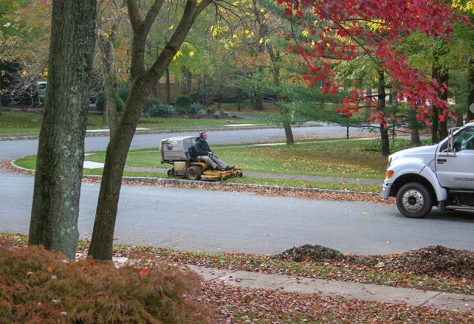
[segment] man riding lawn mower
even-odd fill
[[[191,180],[207,180],[211,181],[222,180],[235,176],[242,177],[243,173],[241,169],[226,165],[220,158],[211,151],[209,146],[206,141],[207,137],[207,133],[203,131],[199,133],[199,137],[195,138],[191,136],[185,137],[176,137],[165,139],[161,141],[161,151],[162,159],[161,163],[168,163],[173,165],[173,168],[167,171],[168,176],[185,176]]]

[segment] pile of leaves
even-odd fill
[[[276,290],[252,289],[228,286],[220,282],[202,282],[202,293],[198,300],[202,303],[207,304],[214,310],[214,315],[220,323],[303,323],[307,322],[316,323],[406,323],[473,323],[474,315],[470,313],[435,309],[427,307],[412,307],[405,304],[387,304],[376,302],[325,296],[289,293]]]
[[[151,258],[158,258],[163,261],[181,264],[189,264],[220,269],[238,270],[287,275],[291,276],[375,284],[397,287],[402,287],[465,294],[474,294],[474,287],[473,268],[468,268],[473,259],[472,252],[460,250],[451,250],[453,256],[448,264],[444,267],[431,267],[430,265],[437,262],[433,256],[430,260],[423,251],[433,251],[434,247],[411,251],[407,253],[377,256],[363,256],[353,255],[330,258],[331,250],[323,250],[323,257],[312,252],[313,259],[307,256],[303,256],[302,249],[295,248],[297,262],[292,260],[290,256],[284,258],[265,255],[256,255],[237,253],[221,253],[217,254],[209,253],[181,251],[167,249],[144,247],[115,246],[115,255],[128,257],[132,259]],[[291,254],[288,250],[286,254]],[[437,258],[446,258],[441,256]]]
[[[309,261],[318,261],[339,260],[343,259],[344,255],[340,251],[319,245],[311,245],[307,244],[299,247],[294,247],[279,254],[274,256],[275,258],[291,260],[296,262]]]
[[[443,275],[474,280],[474,252],[472,251],[453,249],[441,246],[432,246],[403,253],[398,254],[370,256],[354,255],[345,256],[339,251],[318,245],[305,245],[292,248],[274,256],[275,258],[297,262],[310,261],[329,261],[333,260],[340,261],[354,265],[371,266],[379,268],[383,268],[387,271],[396,271],[413,274],[434,276]]]
[[[89,260],[69,261],[64,255],[47,251],[40,247],[21,247],[13,245],[11,240],[0,239],[0,323],[39,323],[44,322],[71,323],[184,323],[208,323],[208,311],[193,301],[195,292],[199,287],[200,280],[194,273],[162,263],[149,264],[145,267],[124,266],[118,269],[111,262],[100,263]]]

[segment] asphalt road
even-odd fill
[[[318,244],[338,249],[346,253],[381,254],[404,251],[431,245],[442,245],[454,248],[474,250],[474,213],[451,213],[443,215],[435,211],[426,219],[416,220],[402,217],[393,206],[359,202],[336,202],[261,196],[243,192],[216,192],[200,190],[131,186],[123,186],[115,234],[117,242],[213,252],[226,251],[271,254],[302,244]],[[28,233],[33,182],[33,177],[17,175],[0,170],[0,231]],[[79,224],[81,238],[89,238],[91,234],[99,185],[83,183]],[[268,137],[281,136],[283,131],[259,131],[242,131],[210,132],[211,143],[246,142],[261,141]],[[37,141],[18,141],[14,142],[0,142],[0,159],[7,159],[35,153]],[[144,147],[157,146],[161,138],[170,137],[166,135],[140,135],[134,141],[133,147]],[[87,150],[101,149],[105,146],[106,138],[87,138]]]

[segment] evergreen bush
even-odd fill
[[[175,110],[173,106],[157,102],[158,101],[148,101],[145,105],[145,114],[149,117],[171,117],[175,115]]]
[[[175,102],[176,109],[179,114],[190,114],[192,113],[191,109],[192,99],[187,95],[181,95],[176,98],[176,104]]]
[[[103,112],[105,108],[107,100],[105,94],[101,93],[97,96],[96,101],[96,109],[99,111]],[[123,111],[125,107],[125,103],[118,93],[115,93],[115,101],[117,108],[117,112],[121,112]]]

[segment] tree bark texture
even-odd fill
[[[196,0],[187,0],[182,18],[173,35],[151,67],[146,71],[143,58],[134,56],[143,56],[144,52],[146,36],[140,33],[148,33],[152,23],[158,14],[162,1],[157,0],[148,13],[145,19],[141,20],[137,7],[137,1],[129,0],[127,3],[134,36],[132,43],[136,48],[132,49],[132,77],[133,81],[129,97],[126,104],[125,110],[118,127],[107,148],[105,162],[91,243],[89,251],[89,255],[98,260],[111,260],[112,256],[114,230],[116,221],[122,179],[127,155],[146,99],[153,91],[154,86],[162,76],[174,56],[179,49],[194,21],[198,14],[209,4],[210,0],[201,1],[196,7]]]
[[[381,156],[386,156],[390,155],[389,137],[387,124],[384,122],[380,123],[381,146]],[[384,72],[379,70],[378,96],[378,107],[382,112],[385,108],[385,96],[386,98],[385,83]]]
[[[441,41],[441,43],[436,45],[433,53],[432,74],[433,79],[437,80],[438,84],[440,85],[444,83],[448,84],[449,75],[447,67],[443,67],[441,62],[442,56],[446,54],[448,50],[447,45],[445,41]],[[443,110],[439,107],[435,106],[433,108],[432,133],[432,144],[436,144],[442,139],[446,137],[448,133],[446,120],[442,121],[439,120],[441,111]],[[448,95],[447,90],[443,93],[439,92],[438,94],[441,99],[447,100]]]
[[[420,138],[419,129],[416,127],[411,127],[410,129],[411,147],[416,147],[421,146],[421,142]]]
[[[47,249],[60,251],[70,258],[74,258],[79,234],[77,224],[79,212],[79,203],[84,153],[84,142],[87,120],[90,85],[95,43],[96,0],[54,0],[52,14],[52,30],[50,47],[48,84],[44,112],[44,116],[39,141],[29,236],[29,244],[44,245]]]

